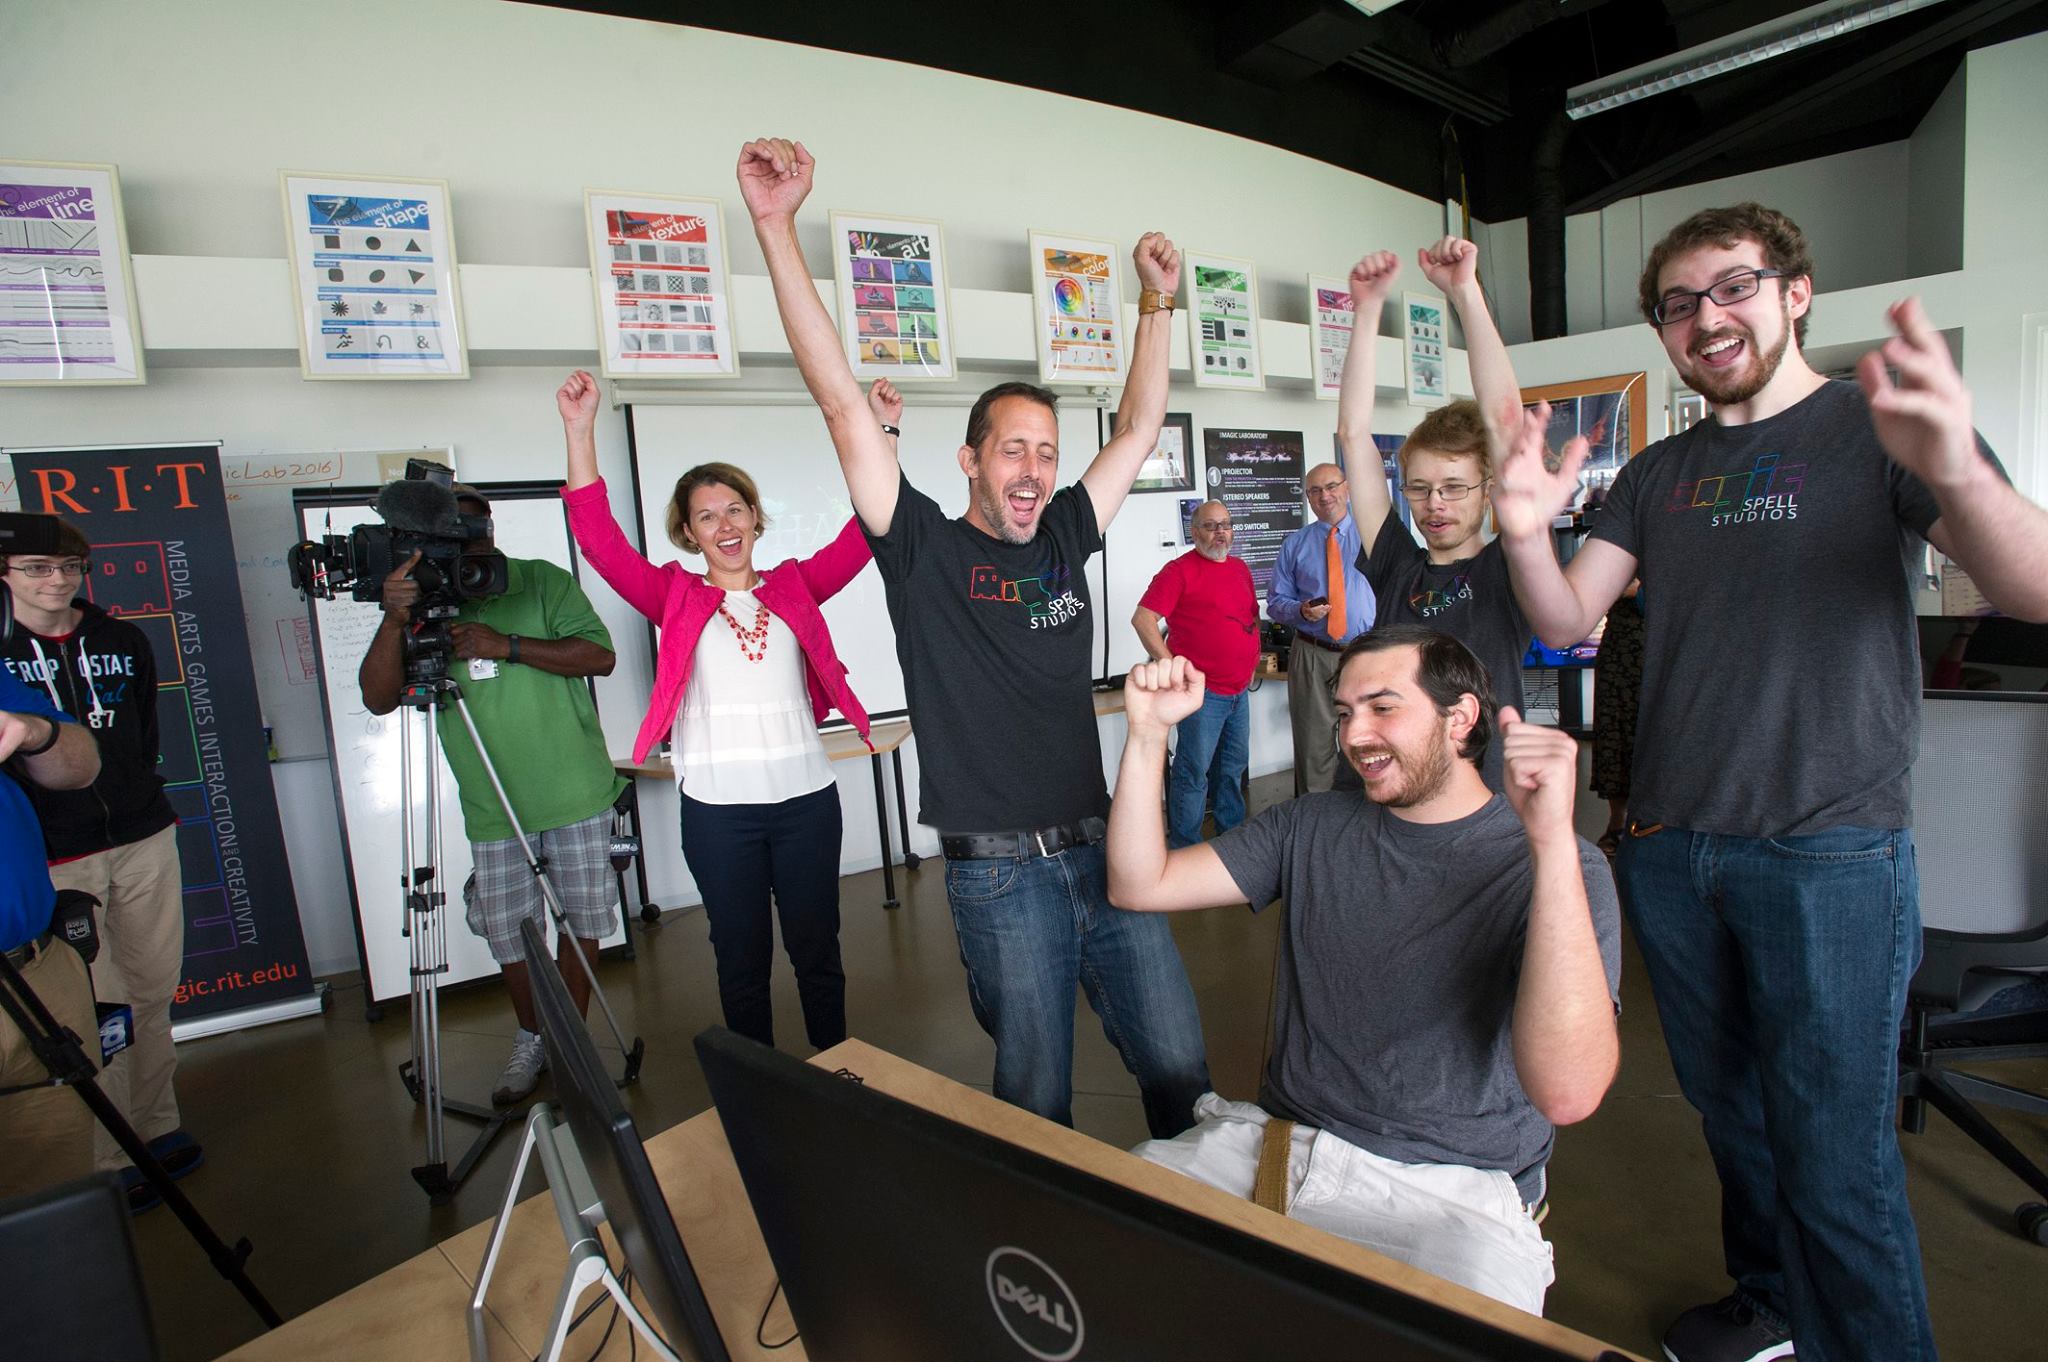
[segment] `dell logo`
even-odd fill
[[[1079,1354],[1085,1333],[1078,1301],[1057,1273],[1039,1257],[1016,1247],[1000,1247],[989,1254],[985,1268],[985,1282],[992,1307],[1005,1330],[1024,1351],[1043,1362],[1068,1362]]]

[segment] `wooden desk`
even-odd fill
[[[815,1056],[813,1063],[858,1074],[872,1087],[1003,1139],[1308,1256],[1437,1302],[1584,1359],[1597,1359],[1607,1345],[1271,1212],[1011,1106],[853,1039]],[[756,1333],[774,1343],[795,1332],[785,1302],[778,1296],[764,1326],[761,1320],[777,1280],[715,1111],[708,1111],[646,1141],[646,1148],[731,1356],[744,1362],[805,1359],[801,1340],[771,1353],[760,1347]],[[486,1221],[226,1356],[234,1362],[302,1362],[304,1358],[381,1360],[392,1356],[460,1362],[466,1355],[463,1315],[493,1226]],[[517,1205],[488,1295],[494,1357],[529,1358],[539,1350],[568,1255],[549,1198],[544,1192]],[[564,1357],[588,1357],[612,1312],[608,1303],[570,1335]],[[624,1362],[631,1349],[623,1320],[600,1355],[600,1362]],[[603,1295],[593,1290],[582,1306]]]
[[[829,760],[835,762],[865,757],[871,760],[885,894],[884,909],[900,907],[893,870],[894,858],[881,758],[887,754],[893,767],[898,823],[901,829],[902,862],[907,869],[916,869],[923,858],[912,851],[900,748],[911,737],[911,725],[906,718],[873,723],[867,742],[851,727],[820,735]],[[671,760],[656,755],[639,764],[626,757],[614,758],[615,770],[632,779],[646,778],[675,779]],[[637,830],[641,828],[636,790],[629,807]],[[644,905],[648,895],[643,860],[640,876],[641,897]]]

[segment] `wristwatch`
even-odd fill
[[[1147,288],[1140,291],[1138,302],[1138,309],[1141,316],[1158,311],[1173,311],[1175,306],[1174,295],[1163,290]]]
[[[19,757],[34,757],[47,752],[54,747],[61,735],[59,720],[48,716],[38,716],[44,718],[50,730],[45,739],[34,747],[18,747],[13,755]]]
[[[880,424],[881,431],[887,435],[900,438],[902,433],[899,427],[885,422]]]
[[[516,634],[508,635],[508,650],[506,661],[511,664],[520,664],[522,637]]]

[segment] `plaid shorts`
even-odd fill
[[[546,863],[546,871],[575,937],[599,941],[616,930],[616,879],[608,858],[614,813],[607,809],[591,817],[563,827],[529,835],[529,841]],[[475,868],[463,888],[467,926],[487,943],[494,960],[501,964],[523,961],[525,955],[518,925],[530,917],[549,935],[546,907],[538,885],[515,837],[493,842],[470,844]]]

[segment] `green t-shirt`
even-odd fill
[[[498,660],[494,677],[475,677],[470,662],[455,658],[450,669],[515,812],[529,835],[588,819],[608,807],[625,786],[610,760],[587,681]],[[464,604],[456,620],[487,624],[501,633],[536,640],[583,638],[610,649],[610,635],[569,573],[552,563],[510,558],[507,594]],[[459,716],[443,710],[438,727],[446,758],[459,786],[467,836],[471,842],[501,841],[515,836]]]

